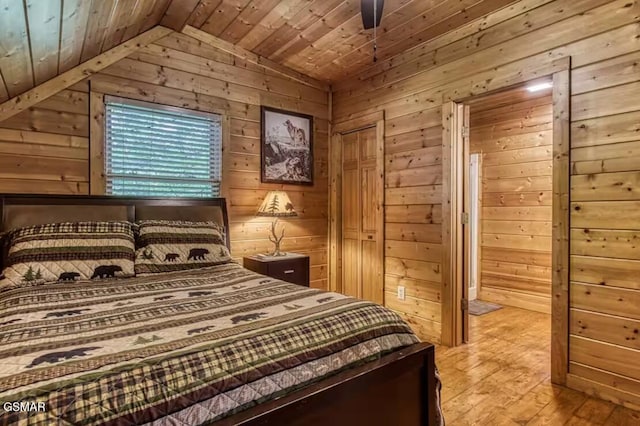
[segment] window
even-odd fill
[[[106,97],[106,150],[105,157],[106,193],[113,195],[172,197],[217,197],[220,193],[221,167],[221,117],[218,115],[110,97]]]

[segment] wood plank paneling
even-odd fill
[[[596,175],[602,173],[607,173],[635,171],[640,160],[640,141],[624,142],[604,145],[600,145],[578,148],[573,151],[572,160],[572,170],[575,175]],[[608,175],[600,175],[599,178],[605,177]],[[580,177],[576,176],[574,181]]]
[[[162,25],[173,29],[180,32],[195,9],[198,6],[199,0],[184,0],[179,2],[172,1],[169,5],[160,23]]]
[[[209,15],[209,16],[202,25],[201,29],[217,36],[234,20],[247,5],[250,0],[233,0],[229,1],[221,1]]]
[[[590,65],[582,67],[574,72],[574,80],[572,86],[572,94],[578,94],[637,81],[637,73],[640,72],[640,52],[633,52],[626,55],[623,55]]]
[[[628,171],[630,172],[582,174],[572,176],[571,180],[572,200],[583,202],[599,201],[636,200],[640,199],[640,172],[636,171]],[[588,203],[576,203],[573,207],[574,214],[579,214],[582,208],[590,204]]]
[[[637,241],[640,239],[640,230],[622,230],[600,229],[585,229],[573,228],[571,231],[571,254],[584,256],[605,257],[620,259],[640,260],[640,246]]]
[[[430,186],[409,187],[387,188],[385,191],[385,201],[386,205],[428,204],[440,204],[442,197],[442,185],[432,185]]]
[[[36,85],[48,80],[58,74],[58,64],[59,52],[58,45],[60,37],[60,26],[61,0],[53,0],[45,2],[41,2],[36,0],[26,0],[26,4],[27,20],[29,24],[29,37],[31,50],[33,71]]]
[[[387,223],[385,227],[385,237],[387,240],[402,241],[409,241],[441,244],[442,238],[441,226],[436,224],[416,224],[394,223]]]
[[[70,90],[63,90],[36,105],[0,123],[0,193],[59,193],[84,194],[88,193],[89,177],[89,142],[89,101],[86,93]]]
[[[620,142],[637,141],[640,130],[640,110],[617,115],[597,117],[590,119],[572,122],[572,148],[587,147],[603,145],[607,145]]]
[[[89,59],[98,55],[101,51],[102,45],[108,28],[111,23],[111,18],[116,12],[118,2],[115,0],[106,0],[102,1],[92,1],[89,20],[88,20],[83,44],[81,52],[81,63]]]
[[[487,234],[502,235],[529,236],[551,236],[551,221],[540,221],[518,220],[511,221],[509,220],[482,220],[482,231]]]
[[[640,110],[640,83],[635,80],[633,82],[582,94],[575,95],[572,110],[572,118],[576,120],[584,120],[592,118],[613,115]]]
[[[510,205],[529,206],[548,206],[552,204],[551,191],[542,190],[535,192],[530,191],[510,192],[496,192],[486,193],[483,198],[483,206],[490,207],[494,207]]]
[[[264,18],[250,28],[248,32],[239,40],[237,44],[242,47],[248,49],[252,49],[256,47],[273,34],[273,33],[281,28],[296,15],[310,5],[310,0],[291,0],[278,3],[273,9],[266,14]]]
[[[636,195],[637,201],[608,201],[576,202],[571,204],[571,214],[572,226],[577,228],[581,227],[585,228],[587,227],[613,229],[636,229],[634,224],[640,222],[640,197]],[[610,197],[604,196],[599,199],[607,200]]]
[[[430,256],[441,249],[443,216],[441,131],[441,102],[474,95],[550,74],[555,58],[572,56],[571,164],[572,232],[571,280],[577,290],[574,309],[584,312],[596,329],[584,337],[574,327],[570,348],[571,376],[610,391],[617,382],[625,387],[615,397],[640,396],[640,384],[636,370],[623,371],[622,360],[637,356],[637,349],[621,343],[623,334],[607,337],[612,325],[598,316],[609,315],[627,325],[637,320],[639,219],[637,215],[640,132],[640,80],[637,73],[639,2],[623,0],[581,0],[563,3],[548,0],[423,2],[418,0],[387,2],[380,49],[381,61],[371,65],[371,42],[358,28],[357,1],[261,2],[247,0],[186,2],[178,9],[176,0],[139,0],[124,23],[126,1],[62,2],[58,51],[29,47],[26,3],[0,0],[1,8],[14,11],[0,14],[4,37],[0,53],[0,101],[23,92],[50,74],[54,56],[61,72],[154,25],[164,17],[180,25],[183,21],[234,42],[293,68],[330,81],[358,69],[362,72],[335,85],[333,117],[327,115],[327,97],[310,95],[313,84],[301,86],[281,74],[178,34],[94,77],[93,91],[203,110],[226,111],[229,121],[227,191],[232,189],[230,210],[239,236],[233,255],[265,250],[270,245],[258,234],[265,222],[245,227],[266,190],[282,186],[261,184],[255,167],[259,152],[259,104],[312,113],[323,124],[385,109],[387,119],[385,196],[386,243],[391,254],[385,258],[388,303],[430,340],[439,340],[440,315],[438,297],[442,274],[440,261]],[[484,150],[491,185],[483,185],[485,211],[490,219],[483,259],[495,283],[507,285],[500,273],[508,272],[521,287],[527,279],[535,280],[535,290],[488,288],[502,302],[521,292],[528,307],[546,304],[540,290],[550,264],[543,251],[510,247],[525,241],[539,248],[546,244],[551,178],[548,166],[551,125],[546,122],[539,99],[526,101],[525,117],[514,117],[516,110],[494,99],[499,110],[479,117],[486,122],[477,133]],[[3,164],[0,192],[88,192],[88,146],[89,112],[82,112],[82,95],[60,94],[0,124],[0,148]],[[327,218],[327,130],[316,129],[316,185],[312,188],[286,187],[300,212],[284,245],[292,249],[323,253],[328,244],[320,223]],[[312,268],[315,286],[326,285],[322,255]],[[403,304],[394,298],[398,285],[405,285],[411,293]],[[51,34],[56,23],[50,21],[41,31]],[[497,231],[498,221],[505,221],[504,235]],[[616,298],[631,301],[621,307]]]
[[[0,22],[2,44],[0,48],[0,102],[16,96],[77,66],[139,35],[159,24],[170,4],[175,5],[165,19],[169,24],[179,26],[181,20],[187,20],[198,0],[180,1],[164,0],[135,0],[128,1],[106,0],[4,0],[0,5]],[[188,15],[184,18],[176,16],[175,9]]]
[[[519,132],[515,137],[511,129],[516,122],[519,129],[527,129],[527,123],[533,118],[540,124],[546,126],[552,122],[552,108],[550,92],[532,94],[521,87],[475,99],[471,103],[470,150],[481,155],[481,202],[479,247],[479,294],[483,299],[512,306],[550,312],[551,278],[550,268],[526,262],[544,256],[551,258],[551,183],[549,179],[552,174],[552,141],[550,132],[536,130]],[[526,186],[504,186],[505,181],[528,181],[538,179],[538,191],[532,191]],[[512,250],[517,250],[520,256],[514,259]],[[522,147],[533,142],[533,147]],[[542,182],[548,183],[546,187],[540,186]]]
[[[498,304],[502,304],[532,311],[546,313],[550,313],[549,298],[545,295],[536,294],[528,292],[523,292],[512,289],[505,289],[497,287],[481,287],[479,290],[479,298],[483,300],[491,300]]]
[[[640,350],[640,339],[638,336],[638,330],[640,330],[640,321],[623,317],[609,315],[576,309],[572,309],[570,314],[571,324],[571,334],[618,345]]]
[[[420,56],[405,61],[402,54],[392,62],[390,69],[384,69],[383,64],[377,65],[377,74],[366,79],[352,79],[341,84],[335,101],[341,101],[340,96],[348,95],[350,99],[335,112],[341,117],[343,108],[362,107],[366,101],[380,104],[418,90],[424,90],[426,83],[433,87],[474,75],[486,69],[534,56],[540,52],[549,60],[546,51],[575,41],[577,47],[588,49],[594,43],[585,43],[584,39],[635,21],[636,17],[628,9],[638,6],[624,1],[586,0],[567,4],[562,9],[551,3],[536,9],[534,13],[517,16],[493,27],[485,28],[446,47],[430,51],[427,49],[442,42],[424,43],[420,51],[408,52],[406,56],[415,55]],[[533,28],[528,24],[537,18],[556,23],[540,28]],[[488,47],[484,43],[491,43],[489,35],[496,36],[495,45]],[[562,54],[592,53],[591,51],[557,52]],[[608,21],[599,20],[595,16],[609,16]],[[523,34],[517,38],[513,36],[514,32]],[[372,90],[377,92],[375,97],[371,97]],[[509,32],[509,39],[504,37]],[[474,45],[473,51],[469,46]],[[594,11],[587,14],[587,10]]]
[[[269,251],[274,247],[268,240],[270,221],[254,215],[269,189],[285,189],[300,216],[286,220],[286,236],[282,243],[283,250],[304,252],[311,256],[311,286],[318,288],[327,288],[328,178],[326,168],[328,153],[328,93],[258,67],[234,66],[228,54],[184,35],[170,35],[148,48],[140,50],[91,77],[91,94],[74,90],[64,90],[5,121],[0,123],[0,192],[63,193],[87,193],[100,194],[104,192],[102,145],[104,94],[192,109],[225,114],[223,168],[223,186],[229,205],[232,254],[237,260],[246,255]],[[314,139],[314,186],[262,184],[260,178],[260,105],[269,105],[315,114]],[[91,132],[91,155],[88,139]]]
[[[640,274],[640,261],[629,260],[625,259],[613,259],[611,258],[573,255],[571,258],[571,273],[570,277],[572,281],[616,287],[620,287],[640,290],[640,282],[637,278]]]
[[[327,288],[327,180],[326,169],[322,165],[328,155],[327,131],[328,97],[326,93],[281,75],[274,75],[259,67],[249,69],[239,66],[233,66],[225,52],[183,35],[171,35],[146,49],[142,50],[96,77],[94,87],[126,92],[125,96],[205,110],[212,110],[227,113],[229,122],[229,145],[225,147],[225,168],[223,174],[223,184],[228,192],[233,257],[237,257],[271,250],[272,244],[267,240],[269,221],[253,217],[268,189],[283,189],[287,191],[298,213],[298,218],[287,220],[286,236],[282,243],[283,250],[319,253],[323,256],[314,255],[312,263],[312,287]],[[259,106],[264,104],[314,114],[316,123],[314,137],[315,185],[311,187],[288,185],[261,184],[259,170],[260,139]],[[157,72],[165,73],[161,79],[157,79]]]
[[[505,206],[503,207],[484,207],[482,210],[482,216],[488,220],[512,220],[535,221],[547,221],[551,219],[551,214],[548,206],[531,206],[515,207]],[[489,192],[493,185],[487,179],[484,183],[485,191]]]
[[[629,361],[640,357],[640,351],[633,349],[589,339],[584,338],[572,335],[570,341],[570,346],[572,349],[572,361],[611,372],[635,380],[640,380],[640,365]]]
[[[371,59],[372,42],[369,31],[362,28],[359,2],[339,0],[235,0],[231,1],[209,0],[171,0],[161,23],[178,30],[185,22],[221,39],[293,68],[307,75],[329,81],[366,68]],[[514,0],[450,0],[442,1],[428,0],[390,0],[385,3],[382,25],[379,32],[379,56],[386,58],[398,54],[424,40],[436,37],[456,27],[507,5]]]
[[[87,194],[89,189],[87,182],[67,182],[59,180],[40,180],[34,179],[26,180],[21,178],[19,179],[0,179],[0,188],[5,193],[25,193],[48,194]]]
[[[632,52],[574,70],[573,81],[574,96],[573,105],[575,147],[572,153],[571,203],[572,249],[570,276],[571,281],[570,368],[569,384],[588,392],[592,392],[628,405],[640,401],[640,384],[637,371],[624,367],[624,359],[638,358],[638,320],[640,316],[640,286],[637,281],[638,260],[637,239],[640,218],[637,213],[640,196],[638,190],[638,113],[640,105],[626,97],[637,93],[639,81],[635,60],[638,52]],[[606,105],[601,102],[606,96],[608,100]]]
[[[284,95],[312,100],[319,100],[326,103],[326,91],[303,85],[298,84],[283,76],[274,76],[262,69],[244,68],[210,60],[182,52],[169,47],[152,44],[140,50],[132,57],[140,61],[198,74],[204,76],[208,76],[219,79],[223,77],[225,81],[269,92],[274,92]]]
[[[419,299],[427,300],[435,302],[439,302],[441,297],[439,283],[436,283],[423,280],[418,280],[406,278],[402,278],[397,276],[387,275],[385,278],[385,287],[388,292],[397,293],[398,286],[405,286],[406,295],[412,297]]]
[[[0,120],[5,120],[20,112],[53,95],[60,91],[80,82],[87,77],[120,60],[145,45],[167,35],[171,30],[161,27],[156,27],[102,54],[87,61],[82,64],[54,77],[24,93],[14,97],[8,101],[0,104]]]
[[[79,64],[85,32],[91,4],[89,1],[77,0],[65,0],[63,4],[59,58],[58,72],[64,72]]]
[[[640,319],[640,313],[637,308],[640,302],[640,292],[633,289],[628,289],[572,282],[571,287],[571,303],[573,308],[588,310],[600,313],[635,319]]]
[[[57,159],[53,162],[50,158],[44,157],[38,157],[26,155],[19,155],[3,154],[0,158],[0,177],[4,178],[15,179],[24,178],[24,170],[29,170],[28,178],[42,180],[88,182],[88,170],[86,166],[86,160],[68,159]]]
[[[9,97],[13,97],[29,89],[34,86],[33,72],[26,17],[24,6],[22,1],[9,0],[1,0],[0,3],[0,28],[2,28],[2,44],[0,48],[0,74],[2,74],[4,81],[5,90]]]
[[[387,138],[386,153],[407,170],[413,169],[411,159],[425,157],[412,152],[441,145],[441,129],[414,119],[424,112],[442,107],[443,102],[462,99],[544,77],[556,71],[555,59],[571,56],[571,111],[562,111],[563,118],[571,114],[571,174],[570,191],[572,214],[570,277],[575,288],[589,289],[592,295],[580,294],[570,307],[591,317],[589,337],[579,337],[575,323],[569,345],[570,384],[630,406],[640,400],[639,373],[624,366],[638,357],[638,350],[623,344],[624,332],[611,337],[609,321],[592,321],[598,315],[616,317],[616,324],[632,324],[640,314],[638,275],[640,271],[638,202],[640,198],[638,175],[640,169],[640,104],[638,63],[640,3],[623,0],[584,0],[572,2],[521,0],[474,23],[467,24],[394,57],[371,64],[358,75],[334,84],[332,112],[334,121],[385,110],[394,123],[403,123],[402,132]],[[485,160],[498,176],[506,170],[512,175],[483,186],[485,209],[512,208],[510,219],[495,217],[491,221],[505,220],[507,235],[529,235],[541,228],[522,225],[522,216],[527,208],[551,208],[552,175],[544,167],[536,169],[537,176],[517,176],[529,159],[539,162],[549,161],[552,123],[544,126],[532,112],[540,106],[534,101],[527,103],[528,119],[510,119],[506,127],[495,123],[513,114],[497,93],[494,98],[502,113],[483,115],[492,122],[479,133]],[[545,276],[552,264],[548,253],[513,248],[486,247],[482,252],[485,265],[491,264],[492,273],[530,273],[533,278]],[[411,205],[412,193],[399,193],[386,208],[387,223],[393,222],[392,233],[400,241],[416,241],[417,236],[404,230],[406,224],[433,224],[428,206],[441,205],[434,201]],[[419,270],[407,260],[394,258],[386,263],[388,271]],[[530,293],[525,307],[548,306],[549,298]],[[502,303],[516,292],[495,287],[491,296]],[[531,271],[505,264],[513,264],[533,265]],[[539,215],[538,220],[546,226],[551,216]],[[492,236],[497,233],[495,222],[490,222]],[[422,319],[421,327],[435,325]],[[496,139],[496,130],[507,133]],[[438,216],[438,223],[452,220]],[[617,296],[627,301],[623,307]],[[424,279],[415,272],[415,279]]]
[[[595,368],[582,364],[571,361],[568,378],[568,384],[571,388],[576,389],[599,398],[606,399],[618,403],[622,403],[626,406],[631,408],[631,410],[624,407],[618,407],[607,420],[611,424],[629,424],[633,425],[640,421],[640,414],[638,414],[638,407],[640,407],[640,399],[636,396],[635,391],[640,384],[640,381],[632,379],[625,375],[616,374],[608,371]],[[627,410],[626,414],[622,414],[621,410]]]

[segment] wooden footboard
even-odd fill
[[[281,398],[264,403],[213,424],[217,426],[225,425],[319,425],[341,426],[366,425],[396,425],[400,426],[427,425],[431,426],[436,425],[436,389],[434,355],[434,346],[426,343],[419,343],[385,356],[381,359],[341,373]]]

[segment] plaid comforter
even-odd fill
[[[419,341],[407,325],[394,313],[377,305],[340,295],[298,286],[253,273],[234,263],[198,270],[99,282],[64,282],[0,292],[0,424],[50,425],[55,424],[158,424],[197,425],[227,416],[267,400],[275,398],[349,367],[377,358],[386,353]]]

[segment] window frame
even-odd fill
[[[211,180],[214,186],[218,185],[218,193],[216,197],[212,194],[208,197],[169,197],[173,199],[190,198],[206,199],[207,198],[224,198],[226,191],[224,175],[223,175],[226,163],[225,148],[228,143],[228,118],[224,111],[212,110],[208,111],[159,103],[92,92],[92,96],[96,95],[100,97],[100,101],[98,114],[93,115],[96,122],[100,124],[101,130],[100,135],[100,151],[99,156],[101,160],[101,180],[101,194],[109,196],[132,196],[125,194],[115,194],[107,192],[109,176],[108,169],[108,147],[109,141],[107,137],[108,126],[107,121],[107,107],[109,103],[119,103],[144,108],[180,114],[192,115],[214,120],[218,122],[220,126],[220,139],[219,143],[220,149],[219,180]],[[93,139],[95,133],[92,128],[89,135]],[[95,162],[90,161],[90,168],[95,168]],[[90,187],[95,189],[95,184],[90,181]],[[148,195],[148,197],[158,197],[153,195]],[[95,146],[94,142],[89,146]],[[95,193],[92,189],[91,193]]]

